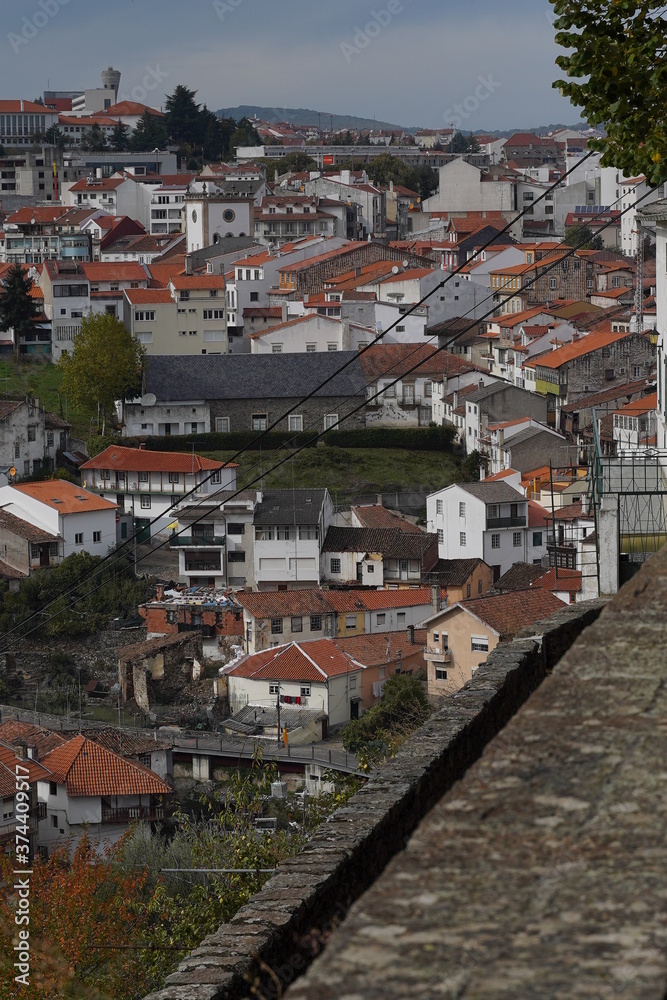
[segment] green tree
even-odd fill
[[[469,148],[468,140],[462,132],[456,131],[452,137],[449,144],[448,149],[449,152],[459,154],[467,153]]]
[[[116,317],[106,314],[90,315],[83,317],[81,331],[75,339],[72,354],[63,354],[59,364],[63,371],[61,391],[67,394],[71,405],[80,407],[91,414],[96,413],[103,415],[103,434],[106,419],[113,416],[115,400],[124,400],[138,394],[140,390],[144,351],[139,343]]]
[[[367,768],[371,763],[378,762],[394,754],[411,733],[427,719],[429,712],[429,705],[424,686],[420,680],[408,674],[396,674],[387,679],[385,683],[382,702],[364,713],[360,719],[351,721],[342,731],[342,740],[344,748],[358,757],[363,767]]]
[[[147,152],[156,149],[164,149],[168,142],[167,129],[161,117],[146,110],[140,118],[130,140],[130,149],[135,152]]]
[[[122,121],[118,121],[113,130],[110,139],[111,149],[115,152],[124,152],[129,149],[130,141],[130,130],[128,125]]]
[[[564,243],[571,247],[579,249],[592,249],[596,250],[603,249],[604,243],[602,236],[599,234],[594,234],[590,227],[584,223],[580,223],[569,227],[565,230]]]
[[[0,330],[4,332],[14,331],[14,339],[15,351],[18,352],[20,338],[31,332],[38,312],[35,301],[30,294],[34,282],[24,270],[22,265],[17,263],[12,266],[7,274],[1,287],[0,304]]]
[[[667,94],[667,76],[665,6],[663,0],[551,0],[555,14],[556,42],[568,52],[557,57],[557,63],[568,79],[557,80],[553,85],[577,107],[581,108],[589,124],[603,127],[606,133],[604,138],[591,143],[592,147],[603,151],[602,164],[619,167],[628,175],[645,174],[650,184],[655,185],[667,180],[667,118],[665,114],[665,98]]]
[[[202,119],[202,107],[195,102],[196,92],[179,83],[171,95],[167,96],[165,106],[166,125],[170,140],[180,145],[201,145],[206,124]]]
[[[251,121],[246,116],[239,121],[235,130],[230,139],[230,143],[231,151],[234,152],[238,146],[254,146],[261,145],[261,140]]]
[[[107,145],[106,137],[99,124],[95,123],[82,135],[81,146],[84,151],[93,152],[101,152],[105,150]]]
[[[289,172],[295,172],[314,171],[318,170],[317,162],[304,152],[294,152],[276,161],[276,168],[279,175],[283,175]]]
[[[48,144],[59,148],[63,148],[67,145],[67,141],[65,135],[55,123],[41,136],[41,140]]]

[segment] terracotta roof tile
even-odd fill
[[[563,609],[563,603],[548,591],[537,589],[505,593],[461,602],[459,606],[473,614],[492,629],[502,638],[510,638],[522,629]]]
[[[20,743],[24,743],[29,747],[35,747],[40,759],[54,748],[63,745],[67,739],[60,734],[34,724],[19,720],[8,719],[0,723],[0,739],[17,747]]]
[[[120,471],[178,472],[187,473],[218,470],[224,468],[237,468],[237,463],[225,463],[186,453],[156,451],[112,445],[82,465],[80,469],[106,469]]]
[[[56,510],[61,514],[65,515],[82,512],[112,510],[117,508],[117,504],[112,503],[82,488],[63,480],[50,480],[43,482],[16,484],[12,488]]]
[[[322,684],[330,677],[348,673],[362,668],[352,656],[344,654],[330,638],[299,643],[293,643],[248,656],[239,664],[228,671],[229,675],[254,679],[311,681]]]
[[[51,780],[66,786],[68,797],[81,797],[145,795],[167,795],[171,793],[169,786],[150,770],[137,763],[127,760],[92,741],[83,735],[79,735],[47,754],[42,763],[52,774]]]
[[[380,504],[353,506],[351,510],[364,527],[376,529],[386,529],[391,528],[413,533],[422,533],[418,525],[411,522]]]

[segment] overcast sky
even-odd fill
[[[327,112],[373,117],[406,126],[446,126],[453,122],[466,130],[504,129],[578,120],[578,112],[550,86],[558,74],[550,4],[544,0],[409,0],[223,0],[2,0],[0,98],[33,98],[47,89],[71,90],[100,86],[100,71],[110,64],[122,72],[120,95],[159,106],[179,82],[190,86],[212,110],[241,104],[310,108]]]

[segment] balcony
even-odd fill
[[[192,548],[217,546],[224,547],[225,543],[225,536],[200,536],[178,535],[170,538],[170,545],[172,548],[177,547],[194,547]]]
[[[487,530],[491,530],[501,528],[519,528],[527,526],[527,515],[522,516],[510,517],[487,518]]]
[[[452,662],[452,654],[451,650],[447,648],[443,650],[438,647],[432,647],[426,646],[424,650],[424,655],[426,659],[432,659],[444,663],[448,663]]]
[[[150,806],[136,806],[124,808],[120,808],[102,807],[102,823],[116,824],[136,822],[141,820],[152,821],[164,819],[165,813],[164,805],[152,805]]]

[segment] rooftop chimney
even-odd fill
[[[163,602],[165,597],[164,586],[161,582],[156,585],[156,600],[159,602]]]
[[[415,625],[410,625],[407,630],[408,635],[408,639],[410,646],[415,644]]]

